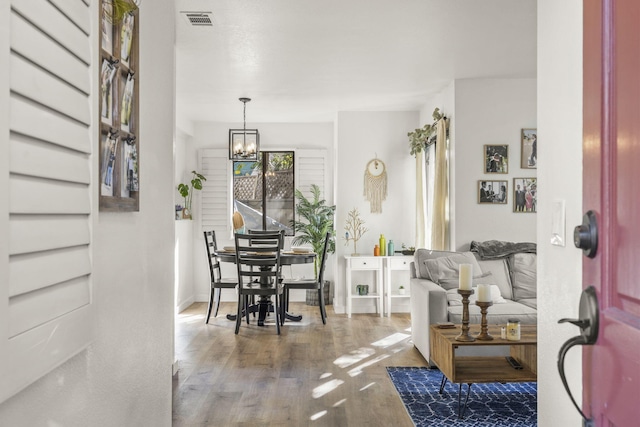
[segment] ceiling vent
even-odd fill
[[[194,12],[182,11],[180,12],[192,26],[213,26],[211,16],[212,12]]]

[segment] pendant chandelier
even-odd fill
[[[238,99],[243,103],[243,129],[229,129],[229,159],[239,161],[257,161],[259,149],[259,133],[257,129],[246,129],[246,104],[252,100],[249,98],[243,97]]]

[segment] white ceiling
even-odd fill
[[[242,104],[237,98],[245,96],[253,99],[247,106],[247,127],[253,122],[297,122],[334,120],[336,111],[393,111],[418,110],[430,96],[438,92],[453,79],[472,78],[531,78],[536,76],[536,0],[176,0],[176,78],[177,115],[184,120],[197,121],[242,122]],[[210,11],[213,27],[194,27],[180,11]]]

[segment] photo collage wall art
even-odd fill
[[[537,200],[537,179],[533,177],[525,177],[521,178],[513,178],[511,198],[514,213],[535,213]],[[510,165],[509,158],[509,144],[484,144],[483,149],[483,174],[508,174]],[[477,204],[508,204],[509,186],[508,180],[490,179],[477,180]],[[520,169],[537,169],[537,128],[522,128],[521,133]]]

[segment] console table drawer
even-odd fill
[[[395,270],[409,270],[410,268],[410,264],[412,261],[412,259],[400,257],[389,257],[389,265],[390,269]]]
[[[382,258],[352,258],[350,262],[351,262],[351,270],[359,270],[380,269],[381,267]]]

